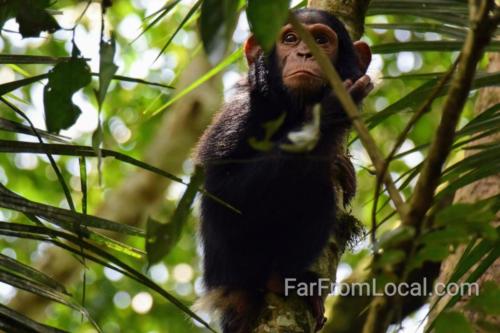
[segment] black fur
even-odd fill
[[[298,99],[290,94],[282,84],[281,73],[277,68],[274,51],[267,55],[261,54],[250,67],[248,80],[236,86],[238,94],[218,115],[199,143],[197,161],[205,167],[206,176],[205,189],[242,211],[240,215],[205,196],[201,203],[201,238],[203,250],[204,283],[208,289],[222,288],[262,291],[273,271],[284,277],[297,277],[303,274],[325,245],[336,224],[336,187],[344,190],[345,204],[355,192],[354,170],[343,147],[349,124],[342,110],[327,88],[313,100]],[[339,38],[339,57],[335,65],[343,79],[358,79],[362,74],[357,65],[357,57],[346,29],[336,18],[322,11],[307,9],[294,12],[303,23],[318,22],[327,24],[335,30]],[[324,107],[320,141],[315,149],[307,153],[288,153],[279,148],[279,144],[287,142],[287,133],[300,127],[310,116],[311,105],[318,102]],[[276,143],[273,149],[265,152],[256,150],[249,145],[250,137],[263,138],[263,124],[286,113],[285,122],[271,140]],[[228,325],[225,332],[234,332]],[[334,182],[338,177],[343,177],[342,181]]]

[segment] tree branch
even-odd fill
[[[494,0],[484,0],[480,2],[470,1],[471,25],[461,52],[460,59],[443,107],[442,118],[426,158],[411,201],[408,219],[403,222],[407,225],[418,226],[433,203],[434,193],[440,180],[442,168],[451,150],[455,135],[455,130],[473,80],[476,66],[482,55],[485,47],[489,42],[496,26],[489,16],[489,12],[494,6]]]
[[[431,145],[428,156],[425,161],[411,201],[408,216],[402,221],[405,225],[413,227],[418,233],[421,229],[426,215],[434,201],[434,194],[439,182],[443,166],[452,148],[457,124],[467,98],[474,76],[476,66],[482,55],[485,47],[489,42],[496,27],[489,14],[494,7],[494,0],[470,0],[470,28],[462,49],[457,69],[451,83],[443,108],[441,120]],[[384,296],[379,296],[372,301],[366,322],[363,329],[363,333],[381,333],[386,331],[395,314],[395,307],[392,299]],[[415,249],[414,242],[402,244],[400,249],[408,253],[410,258]],[[404,267],[396,270],[400,279],[404,281],[408,271]]]
[[[374,194],[374,201],[372,209],[372,224],[371,235],[373,245],[376,242],[375,235],[377,227],[376,217],[377,213],[378,201],[380,193],[380,188],[382,184],[381,176],[385,176],[388,170],[389,166],[398,150],[399,150],[406,139],[409,133],[414,126],[423,115],[430,111],[433,102],[439,95],[441,91],[448,82],[449,81],[457,66],[459,58],[457,59],[447,73],[443,76],[434,89],[429,97],[420,108],[414,113],[404,129],[399,135],[391,151],[385,160],[381,173],[377,178]]]

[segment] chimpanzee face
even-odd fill
[[[262,77],[267,70],[270,74],[266,83],[275,88],[284,86],[292,95],[304,100],[314,100],[322,95],[328,88],[328,80],[305,43],[294,29],[291,24],[286,24],[281,30],[274,49],[268,54],[264,54],[253,35],[245,42],[245,54],[250,65],[254,65],[257,61],[261,63],[259,69],[254,66],[252,70]],[[371,52],[369,46],[361,41],[352,42],[343,23],[334,16],[324,11],[312,9],[303,9],[294,11],[297,18],[311,34],[319,47],[323,50],[337,70],[343,80],[356,81],[364,74],[371,60]]]
[[[306,44],[294,30],[289,23],[281,31],[279,39],[276,45],[276,52],[277,64],[281,70],[283,83],[291,92],[308,94],[314,94],[322,90],[327,81],[320,67],[312,55]],[[338,40],[336,32],[326,25],[321,23],[305,25],[313,37],[317,44],[333,62],[334,64],[337,58],[338,48]]]

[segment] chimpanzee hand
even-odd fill
[[[323,109],[321,125],[322,129],[325,130],[334,125],[338,127],[343,124],[347,124],[350,122],[339,101],[333,92],[331,92],[326,96],[325,96],[321,102],[322,109]],[[365,74],[353,83],[351,79],[344,80],[344,86],[349,93],[356,104],[360,104],[361,102],[373,88],[373,85],[369,76]]]
[[[360,103],[369,93],[373,89],[373,85],[369,76],[368,75],[364,75],[360,78],[353,84],[352,80],[348,79],[344,81],[344,85],[356,104]]]

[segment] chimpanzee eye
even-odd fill
[[[293,44],[297,42],[298,40],[298,36],[297,38],[296,34],[289,32],[291,33],[287,33],[283,38],[283,42],[287,44]]]
[[[315,36],[315,40],[317,44],[327,44],[329,41],[328,37],[323,34],[319,34]]]

